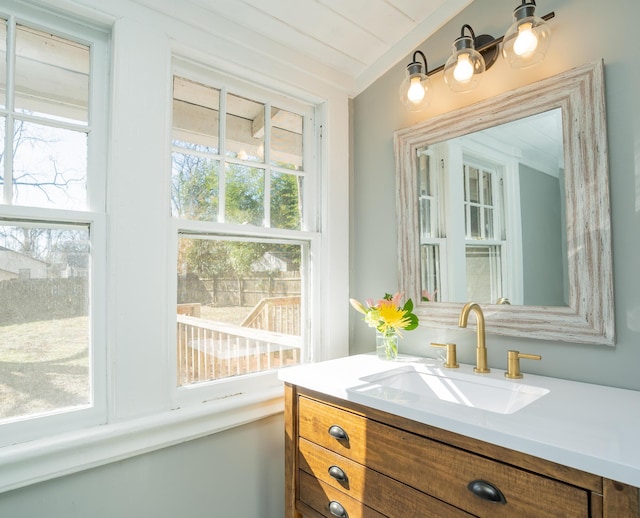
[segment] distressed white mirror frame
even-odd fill
[[[397,187],[396,201],[398,221],[399,288],[416,302],[416,312],[422,324],[432,327],[457,327],[462,303],[421,302],[421,284],[418,203],[417,150],[425,146],[560,107],[562,112],[566,200],[569,295],[569,307],[538,306],[483,305],[487,332],[496,334],[577,343],[614,345],[615,341],[608,165],[603,65],[601,61],[588,64],[464,108],[423,121],[411,127],[394,132],[394,143]]]

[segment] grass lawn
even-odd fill
[[[34,414],[44,413],[62,408],[87,404],[89,399],[88,317],[76,317],[67,319],[51,320],[4,326],[0,326],[0,420]],[[225,307],[217,308],[204,305],[201,309],[201,318],[235,324],[240,324],[253,308],[249,307]]]
[[[244,319],[255,308],[251,307],[244,307],[232,306],[224,307],[202,306],[200,309],[200,318],[237,325],[240,325]]]
[[[76,317],[65,319],[43,321],[4,326],[0,326],[0,419],[46,412],[64,407],[86,404],[89,400],[88,367],[88,317]]]

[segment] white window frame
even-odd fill
[[[501,194],[503,198],[503,218],[502,226],[507,238],[504,244],[503,265],[503,292],[512,304],[522,305],[524,297],[523,274],[524,270],[522,246],[522,228],[520,198],[521,200],[519,166],[521,152],[516,149],[511,149],[507,154],[503,149],[503,144],[486,135],[480,134],[474,134],[464,138],[464,152],[480,158],[480,160],[496,165],[502,172],[503,188]]]
[[[313,361],[320,342],[319,327],[312,324],[311,314],[317,314],[320,303],[318,285],[320,239],[318,215],[320,184],[320,167],[318,156],[320,145],[318,108],[309,103],[301,102],[268,89],[255,87],[246,82],[215,70],[198,65],[174,55],[171,78],[178,76],[218,89],[223,107],[227,92],[265,104],[266,113],[270,113],[271,105],[303,115],[303,153],[304,177],[302,230],[293,230],[215,222],[210,222],[171,218],[170,235],[168,239],[170,272],[168,278],[170,292],[168,314],[175,317],[168,319],[169,352],[171,408],[180,408],[214,399],[219,399],[238,394],[251,394],[281,386],[276,369],[239,376],[176,387],[177,343],[176,337],[175,298],[177,287],[175,268],[177,261],[177,243],[180,235],[234,237],[249,241],[266,239],[303,245],[302,293],[307,295],[302,297],[301,312],[301,332],[304,345],[301,354],[301,363]],[[221,157],[220,170],[224,170],[227,159],[224,155],[225,116],[221,113],[218,149]],[[264,163],[257,163],[256,167],[265,168],[265,175],[270,169],[267,152]],[[220,210],[223,210],[224,186],[220,183]],[[270,207],[269,192],[265,190],[264,206]],[[170,170],[166,181],[170,182]],[[289,174],[299,173],[293,170]],[[265,151],[268,145],[265,141]]]
[[[523,290],[522,272],[523,268],[518,165],[517,159],[497,149],[489,139],[467,136],[451,140],[442,144],[431,146],[428,156],[438,170],[439,179],[437,183],[439,187],[439,205],[443,206],[438,214],[443,214],[439,221],[445,221],[445,226],[437,237],[424,240],[421,244],[434,244],[439,246],[440,282],[441,291],[437,300],[467,300],[466,253],[466,246],[475,244],[503,246],[502,259],[502,290],[513,304],[521,303]],[[495,166],[504,183],[504,191],[501,195],[504,215],[495,213],[494,217],[504,218],[501,224],[508,237],[507,241],[495,240],[469,240],[465,239],[463,167],[469,160],[476,165],[488,164]],[[498,195],[499,191],[494,184],[494,195]]]
[[[97,185],[90,185],[90,211],[81,217],[95,220],[96,254],[105,259],[98,266],[93,297],[106,296],[106,301],[94,298],[95,309],[107,317],[96,325],[94,332],[107,343],[101,362],[105,368],[106,419],[100,419],[97,426],[82,423],[62,434],[43,427],[47,437],[0,448],[0,493],[206,436],[269,416],[283,413],[283,387],[272,372],[273,385],[267,389],[238,392],[231,397],[192,399],[184,406],[176,409],[174,367],[170,362],[171,336],[175,336],[175,288],[169,280],[175,278],[175,263],[166,255],[168,238],[177,234],[168,208],[169,186],[164,173],[170,171],[171,117],[171,69],[178,55],[186,62],[197,61],[197,67],[226,72],[250,82],[259,77],[260,84],[283,94],[283,99],[297,99],[316,106],[316,125],[324,135],[305,133],[316,145],[316,171],[313,182],[318,195],[316,207],[306,206],[315,222],[314,229],[305,229],[313,271],[310,281],[315,286],[308,313],[319,318],[310,331],[309,361],[327,360],[348,354],[348,311],[338,301],[348,301],[348,122],[348,93],[330,84],[265,57],[258,59],[241,47],[221,45],[219,36],[187,25],[167,15],[140,16],[139,5],[104,3],[98,10],[70,2],[54,0],[34,0],[35,8],[17,0],[6,0],[0,8],[11,13],[38,13],[42,29],[79,24],[104,32],[105,48],[102,62],[111,69],[99,85],[108,124],[103,127],[94,122],[89,166],[106,172]],[[107,190],[106,214],[95,214],[94,197],[102,197]],[[22,216],[18,207],[6,208],[10,217]],[[144,203],[139,204],[141,190],[145,191]],[[139,243],[131,257],[131,243]]]
[[[13,38],[15,25],[20,24],[50,33],[89,46],[91,50],[89,98],[89,110],[90,118],[86,127],[87,135],[87,210],[75,211],[56,208],[29,207],[0,203],[0,221],[11,224],[23,222],[49,224],[80,224],[89,226],[91,254],[90,300],[90,338],[89,349],[90,403],[85,406],[57,410],[42,415],[24,416],[0,424],[0,447],[105,423],[107,419],[106,326],[105,320],[106,266],[105,161],[99,157],[106,156],[109,60],[108,33],[63,18],[51,16],[41,10],[8,1],[0,10],[0,17],[9,21],[8,38]],[[3,116],[7,116],[8,107],[0,111]],[[10,114],[7,118],[9,126],[13,119]],[[13,82],[8,80],[8,87],[13,89]],[[58,124],[54,122],[54,126],[65,127],[64,123]],[[13,50],[12,44],[6,51]]]

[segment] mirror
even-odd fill
[[[608,169],[603,67],[601,62],[589,64],[456,111],[432,118],[394,133],[397,185],[399,288],[414,300],[421,321],[435,327],[456,327],[462,304],[470,299],[482,304],[488,333],[582,343],[614,345],[614,326]],[[541,146],[539,135],[554,136],[543,150],[533,151],[527,146]],[[526,147],[504,137],[523,134]]]
[[[568,306],[568,294],[564,181],[564,161],[562,131],[562,109],[555,109],[426,146],[417,150],[418,201],[420,241],[420,266],[421,288],[431,302],[463,302],[470,300],[483,304],[497,302],[534,306]]]
[[[417,161],[421,289],[430,301],[465,303],[469,299],[481,304],[500,302],[521,305],[568,306],[568,285],[564,188],[564,163],[561,108],[548,111],[426,146],[417,150]]]

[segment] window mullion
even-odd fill
[[[487,206],[484,194],[484,188],[485,176],[488,172],[484,169],[479,167],[478,174],[478,187],[479,205],[480,235],[482,239],[487,239],[487,233],[485,217],[485,213],[487,209]]]
[[[14,135],[14,121],[13,112],[14,108],[15,60],[15,17],[9,16],[7,21],[6,62],[6,79],[5,100],[7,112],[7,116],[5,122],[5,141],[4,164],[4,203],[11,204],[13,196],[13,157]]]
[[[264,122],[264,158],[265,162],[264,195],[264,227],[271,227],[271,167],[271,137],[272,133],[271,128],[271,103],[266,102],[264,106],[265,113]]]
[[[220,162],[218,182],[218,222],[225,223],[226,203],[226,121],[227,109],[226,105],[227,95],[227,89],[223,86],[220,90],[219,107],[219,132],[218,151],[221,158]]]

